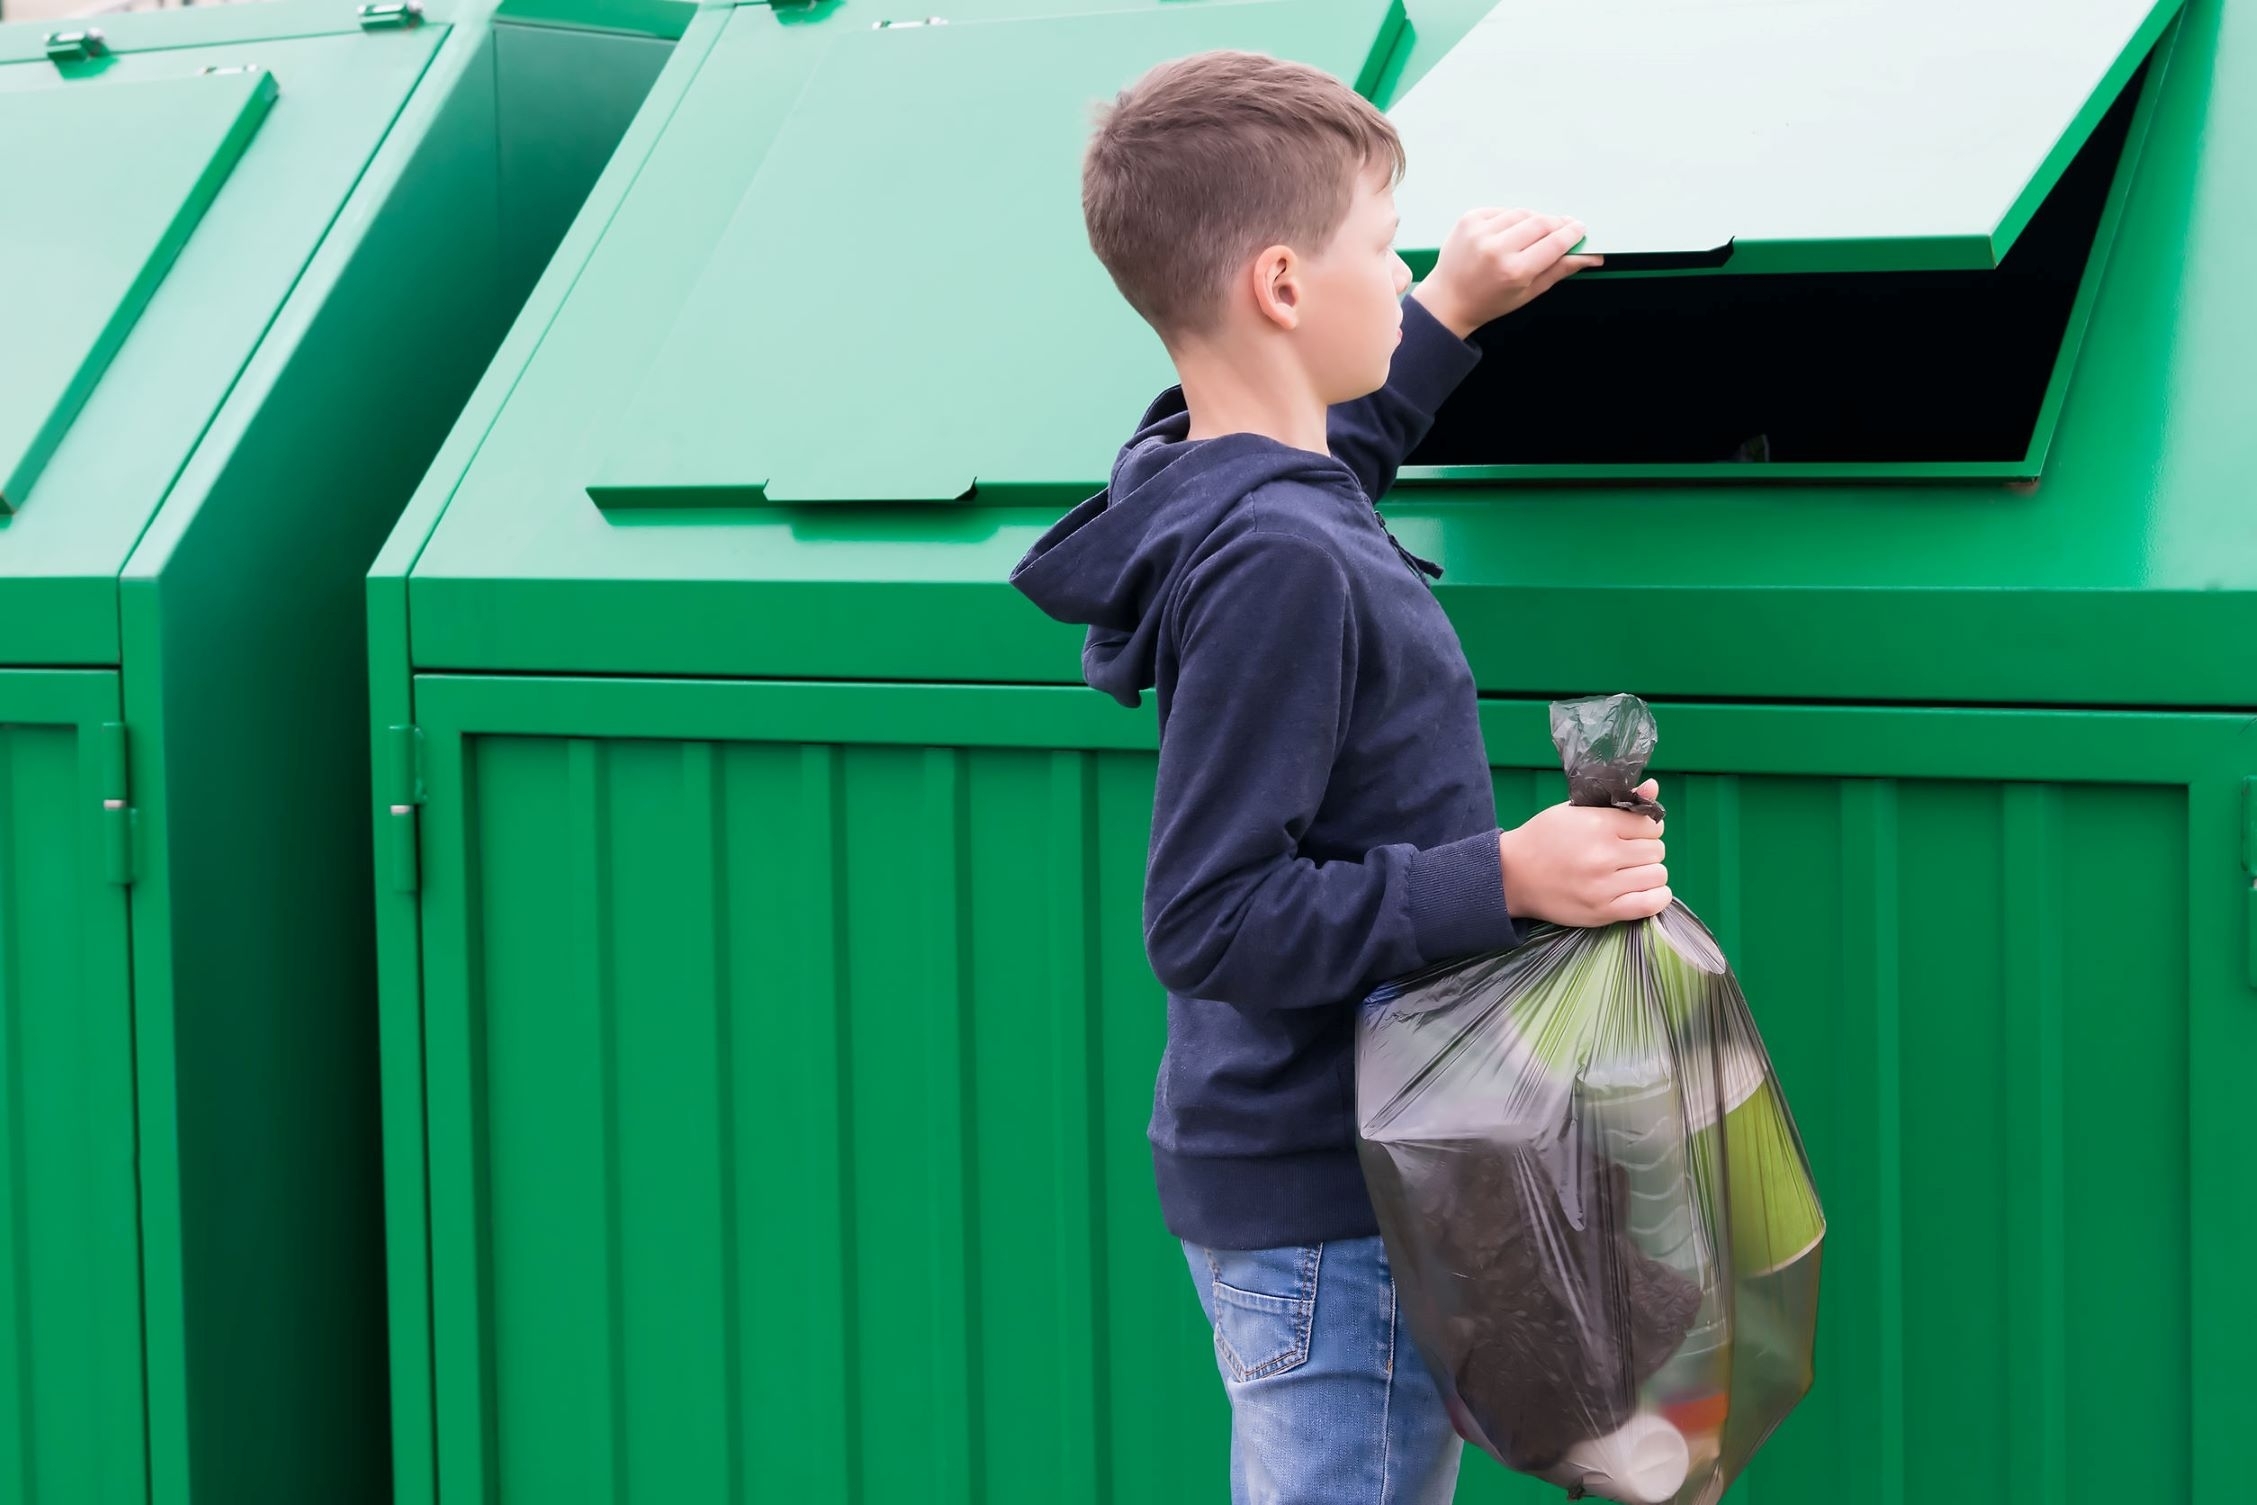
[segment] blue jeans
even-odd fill
[[[1232,1505],[1450,1505],[1463,1451],[1438,1388],[1398,1317],[1394,1286],[1381,1240],[1371,1238],[1306,1247],[1232,1252],[1185,1244],[1198,1293],[1214,1332],[1218,1364],[1232,1408]]]

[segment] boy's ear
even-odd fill
[[[1267,247],[1255,257],[1249,270],[1257,306],[1264,319],[1281,329],[1290,331],[1298,327],[1304,290],[1300,286],[1302,271],[1298,257],[1290,247],[1281,244]]]

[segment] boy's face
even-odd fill
[[[1399,225],[1392,186],[1385,173],[1374,171],[1360,175],[1347,218],[1328,244],[1304,262],[1302,317],[1296,335],[1305,365],[1327,405],[1363,397],[1385,385],[1401,334],[1401,300],[1411,283],[1411,272],[1392,247]]]

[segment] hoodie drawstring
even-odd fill
[[[1440,565],[1416,555],[1403,546],[1387,526],[1384,518],[1375,505],[1372,509],[1373,516],[1401,560],[1431,588],[1431,582],[1442,578],[1444,572]]]

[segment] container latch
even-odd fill
[[[425,17],[419,0],[385,0],[385,3],[366,3],[359,5],[357,13],[360,27],[364,30],[407,29],[419,26]]]
[[[108,56],[109,49],[102,32],[97,28],[86,28],[81,30],[50,33],[45,40],[45,54],[50,61],[57,63],[83,61]]]

